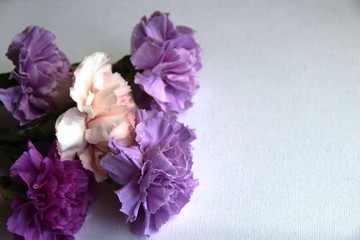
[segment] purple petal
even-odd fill
[[[111,178],[116,182],[122,185],[127,184],[132,178],[134,176],[138,173],[141,167],[142,155],[139,151],[137,147],[125,148],[127,147],[121,147],[122,149],[114,140],[110,141],[113,151],[116,150],[115,154],[110,153],[101,159],[100,166],[106,170]]]
[[[55,36],[51,33],[42,28],[35,26],[30,26],[22,32],[16,35],[9,47],[6,56],[15,64],[15,69],[11,74],[11,81],[17,81],[21,86],[11,89],[7,89],[6,93],[6,97],[0,97],[7,109],[12,113],[15,118],[19,120],[22,126],[32,120],[36,119],[51,111],[64,106],[58,106],[55,102],[52,95],[58,85],[64,79],[71,77],[70,64],[63,53],[55,46]],[[56,95],[62,95],[64,99],[69,98],[67,90]],[[4,95],[5,90],[1,90],[0,95]]]
[[[10,169],[10,173],[11,177],[14,181],[18,181],[23,182],[29,186],[30,186],[34,183],[36,179],[35,176],[37,175],[40,168],[43,157],[36,149],[30,141],[29,140],[28,147],[28,151],[23,153]]]
[[[155,213],[157,214],[152,214],[151,217],[150,221],[151,223],[151,229],[154,231],[158,231],[160,227],[168,221],[171,215],[170,211],[168,206],[163,206]]]
[[[154,100],[156,100],[164,102],[168,101],[168,97],[165,91],[166,85],[161,78],[161,77],[149,71],[146,71],[142,73],[137,73],[135,77],[135,83],[140,85],[143,90],[149,95],[157,98]]]
[[[131,52],[134,53],[146,40],[150,40],[160,44],[167,40],[176,38],[177,34],[176,29],[172,22],[169,20],[168,13],[154,12],[150,18],[143,17],[141,22],[137,25],[135,27],[132,33],[131,44]]]
[[[147,189],[148,194],[147,196],[147,200],[146,205],[144,202],[144,206],[147,211],[151,214],[152,214],[156,213],[159,209],[161,207],[165,204],[166,204],[169,199],[170,199],[168,195],[167,196],[166,191],[163,186],[156,186],[152,185],[154,186],[149,186]]]
[[[127,217],[127,221],[134,222],[137,218],[139,209],[141,201],[140,200],[140,194],[136,178],[133,178],[129,183],[119,190],[115,192],[118,196],[119,200],[122,204],[120,211],[124,213]]]
[[[121,151],[124,154],[133,161],[136,166],[140,169],[142,167],[143,155],[137,146],[133,146],[125,147],[120,144],[119,145],[115,139],[111,139],[109,142],[109,146],[112,151],[116,154],[119,154]]]
[[[154,117],[164,118],[164,113],[160,111],[152,110],[147,111],[145,110],[139,109],[135,114],[136,123],[139,123],[144,121],[149,118],[156,118]]]
[[[176,27],[171,21],[167,13],[155,12],[149,19],[143,18],[141,22],[134,28],[131,40],[132,56],[131,60],[135,68],[144,70],[135,76],[135,83],[139,85],[141,89],[157,103],[156,108],[171,114],[177,114],[187,109],[192,106],[191,99],[195,94],[199,86],[196,74],[201,68],[200,46],[196,41],[194,37],[194,31],[190,28],[183,26]],[[154,108],[153,101],[149,101],[149,105],[145,105],[146,110]]]
[[[132,222],[132,226],[131,230],[135,233],[149,236],[152,231],[157,231],[163,224],[167,222],[172,215],[178,214],[185,204],[189,201],[194,189],[198,185],[198,181],[193,179],[193,173],[191,172],[192,162],[191,143],[195,138],[195,134],[193,130],[176,121],[176,117],[167,115],[162,112],[139,110],[136,113],[136,139],[137,145],[129,147],[124,147],[116,143],[116,141],[110,141],[109,145],[113,153],[111,159],[109,154],[103,161],[110,161],[103,166],[111,172],[108,174],[113,174],[115,179],[121,177],[116,181],[123,182],[128,181],[122,189],[115,191],[122,205],[120,211],[126,215],[127,221]],[[133,172],[129,166],[134,166],[141,158],[141,163],[137,167],[137,171]],[[114,166],[120,162],[119,167],[111,169]],[[125,175],[130,172],[131,174]]]
[[[137,69],[150,69],[154,67],[158,64],[159,64],[162,58],[163,54],[163,47],[160,47],[150,42],[145,42],[145,43],[141,45],[138,49],[131,57],[131,62],[135,65]]]
[[[131,231],[136,234],[145,235],[149,237],[151,232],[150,229],[150,214],[146,212],[143,208],[144,207],[140,207],[138,215],[137,220],[132,224]]]
[[[145,121],[138,124],[135,129],[136,133],[137,133],[136,140],[138,142],[141,151],[145,151],[150,148],[154,146],[158,146],[159,148],[163,148],[171,139],[174,135],[173,134],[173,127],[170,121],[165,120],[161,118],[150,118]]]
[[[177,26],[176,28],[179,33],[192,36],[193,34],[194,36],[195,31],[192,29],[186,26]]]
[[[30,204],[19,209],[16,209],[13,213],[9,218],[7,222],[7,227],[10,232],[20,235],[25,237],[25,239],[42,239],[41,234],[41,227],[39,226],[33,226],[34,209]],[[13,207],[13,202],[16,202],[20,200],[15,199],[11,202]],[[28,227],[31,226],[30,228]]]
[[[154,169],[158,169],[163,171],[170,175],[174,175],[176,174],[176,170],[174,166],[172,164],[164,155],[164,154],[157,149],[156,148],[148,151],[145,157],[148,161],[151,161],[153,170]]]
[[[94,192],[90,186],[92,179],[92,175],[83,168],[79,160],[67,161],[60,161],[58,155],[55,151],[57,145],[53,144],[47,157],[44,159],[29,140],[28,149],[14,164],[11,168],[11,176],[14,182],[27,186],[26,198],[13,198],[11,206],[14,210],[13,214],[8,220],[8,229],[15,234],[17,238],[46,240],[50,239],[74,239],[73,235],[78,231],[84,222],[87,210],[89,204],[95,200]]]
[[[138,171],[139,170],[132,160],[130,159],[125,155],[122,152],[117,155],[114,155],[110,153],[105,156],[100,162],[100,166],[106,170],[111,178],[116,182],[122,185],[124,185],[128,183],[131,179]]]

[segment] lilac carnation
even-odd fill
[[[167,13],[155,12],[148,20],[145,16],[136,26],[133,31],[131,41],[131,49],[132,55],[131,60],[135,68],[142,71],[137,73],[135,77],[135,81],[146,94],[152,98],[149,108],[160,110],[170,113],[180,113],[192,106],[191,100],[193,96],[198,88],[198,80],[195,74],[201,69],[200,51],[200,47],[194,38],[194,31],[188,27],[182,26],[175,26],[171,21]]]
[[[0,89],[0,99],[4,104],[8,111],[12,113],[15,118],[19,120],[21,125],[25,124],[32,120],[36,119],[47,113],[63,106],[59,106],[64,99],[69,100],[69,88],[72,82],[71,80],[70,63],[63,53],[59,50],[55,44],[55,36],[50,32],[42,28],[35,26],[29,26],[23,32],[16,35],[9,47],[6,56],[12,61],[15,66],[15,70],[10,75],[11,81],[17,81],[19,86],[12,87],[5,89]]]
[[[92,180],[90,172],[84,169],[79,160],[64,161],[60,161],[55,144],[52,147],[48,156],[44,158],[36,149],[30,141],[28,147],[28,151],[23,153],[10,169],[11,177],[14,181],[27,187],[26,199],[20,198],[14,198],[11,203],[14,213],[8,220],[7,225],[10,232],[14,233],[17,239],[55,240],[62,239],[74,239],[74,235],[84,223],[89,204],[95,200],[93,189],[89,186]]]
[[[139,110],[136,115],[136,139],[137,145],[126,147],[121,146],[115,141],[110,141],[110,147],[113,153],[105,156],[101,162],[101,166],[106,169],[112,179],[123,186],[116,193],[122,205],[120,210],[126,217],[127,221],[132,222],[132,231],[139,234],[150,235],[151,231],[156,231],[174,215],[179,213],[180,211],[189,200],[195,187],[199,182],[193,178],[192,167],[192,148],[190,144],[195,138],[195,134],[192,130],[177,122],[175,117],[167,117],[161,112]]]

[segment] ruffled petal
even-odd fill
[[[136,163],[135,164],[136,160],[135,161],[128,156],[129,152],[128,150],[128,154],[126,154],[122,150],[118,149],[117,153],[114,154],[112,153],[107,154],[101,161],[100,163],[101,167],[105,169],[108,173],[111,178],[116,182],[122,185],[124,185],[128,183],[139,171],[139,167],[137,165],[140,163]],[[132,156],[133,156],[137,153],[133,154],[135,150],[132,150],[131,155]]]
[[[13,180],[25,183],[29,188],[35,181],[36,177],[34,176],[38,175],[43,157],[37,150],[31,142],[29,140],[28,145],[28,150],[24,152],[12,166],[10,169],[10,175]]]
[[[81,111],[86,104],[88,97],[89,92],[95,93],[95,88],[94,83],[98,78],[102,78],[104,74],[111,74],[111,66],[110,59],[108,55],[102,52],[96,52],[90,56],[85,59],[78,67],[74,73],[75,77],[75,81],[73,86],[70,90],[70,95],[77,104],[78,109]],[[99,86],[96,87],[99,88]]]
[[[120,211],[124,213],[127,217],[127,221],[134,222],[137,218],[139,209],[141,201],[140,200],[140,193],[137,184],[136,178],[134,178],[129,182],[121,189],[114,192],[118,195],[119,200],[122,204]]]
[[[56,127],[56,134],[59,152],[61,156],[61,160],[69,160],[74,159],[75,155],[83,151],[87,144],[85,140],[85,131],[86,127],[85,122],[85,114],[81,113],[77,108],[72,108],[67,110],[64,114],[60,115],[56,122],[55,129]]]
[[[153,68],[160,63],[163,57],[163,47],[157,45],[151,42],[146,42],[140,46],[137,50],[131,57],[131,61],[137,69],[151,69]]]
[[[94,175],[95,179],[97,182],[101,182],[107,179],[107,173],[105,169],[101,167],[100,163],[102,158],[109,152],[108,149],[100,149],[99,146],[89,145],[79,154],[79,159],[80,159],[84,168],[90,170]]]

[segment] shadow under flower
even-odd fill
[[[98,196],[96,202],[91,206],[83,226],[79,232],[75,236],[76,239],[132,239],[148,239],[144,236],[140,236],[133,234],[130,230],[130,224],[126,224],[124,218],[122,214],[119,210],[121,205],[114,191],[120,187],[108,183],[104,182],[96,185]]]

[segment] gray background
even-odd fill
[[[188,25],[197,30],[197,37],[203,48],[203,69],[200,73],[201,87],[194,100],[195,104],[193,108],[181,116],[180,120],[197,130],[198,138],[194,144],[194,166],[195,176],[200,179],[200,185],[196,190],[190,203],[155,235],[150,239],[360,239],[360,14],[360,0],[248,0],[218,1],[214,0],[142,1],[138,0],[88,1],[0,1],[0,72],[10,71],[13,67],[4,55],[13,36],[32,23],[44,27],[56,34],[58,45],[72,62],[82,61],[83,57],[97,51],[108,52],[114,62],[129,52],[131,30],[143,15],[149,16],[155,9],[170,12],[171,19],[178,25]],[[99,201],[92,207],[83,229],[76,235],[76,239],[143,239],[130,233],[118,211],[119,205],[111,187],[100,183],[98,187],[100,194]],[[5,226],[6,219],[11,213],[8,203],[0,202],[0,239],[12,239]]]

